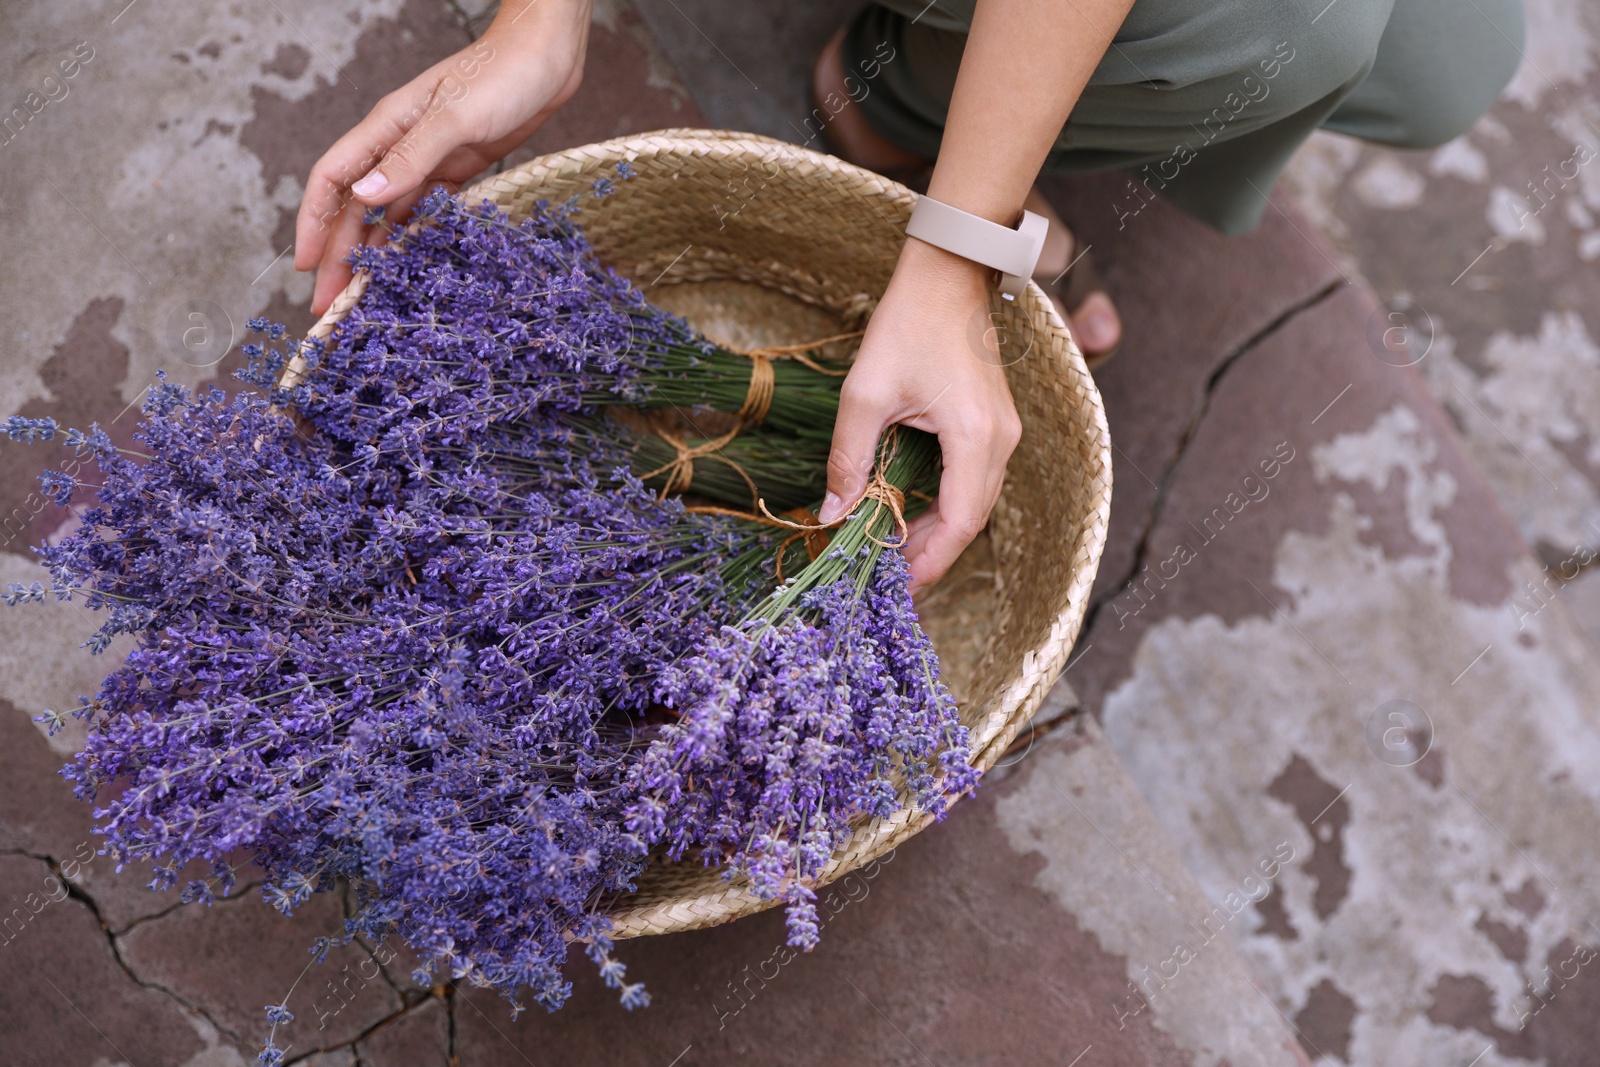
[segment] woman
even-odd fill
[[[1033,276],[1052,287],[1092,362],[1115,349],[1122,328],[1108,296],[1093,285],[1068,231],[1032,185],[1038,173],[1125,168],[1128,193],[1113,209],[1125,227],[1157,192],[1227,233],[1254,228],[1278,173],[1296,147],[1319,126],[1397,147],[1434,147],[1464,132],[1499,94],[1516,67],[1523,37],[1519,0],[919,0],[878,0],[837,33],[816,63],[813,90],[819,101],[844,99],[870,70],[872,90],[828,118],[826,133],[837,152],[869,168],[925,184],[928,197],[1005,226],[1015,225],[1024,207],[1048,218],[1052,226]],[[364,208],[383,204],[398,218],[431,183],[462,183],[521,143],[573,94],[581,78],[592,0],[506,0],[483,39],[386,97],[313,166],[296,225],[295,266],[318,271],[312,310],[320,314],[350,277],[344,256],[368,236]],[[907,555],[917,587],[937,580],[984,525],[1021,429],[995,353],[970,350],[968,323],[986,313],[992,270],[909,237],[843,387],[821,519],[830,521],[863,492],[881,430],[897,421],[938,434],[946,465],[937,501],[912,524]]]

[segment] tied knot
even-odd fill
[[[823,523],[813,515],[807,512],[802,521],[794,521],[773,515],[762,500],[757,502],[764,522],[809,534],[824,531],[842,524],[864,503],[871,501],[878,510],[888,511],[897,539],[892,541],[881,539],[871,533],[871,524],[877,517],[876,512],[868,524],[867,538],[886,548],[903,548],[908,538],[908,525],[904,515],[906,497],[903,491],[885,479],[881,467],[874,474],[861,494],[831,522]]]
[[[849,373],[845,369],[830,367],[812,358],[808,353],[828,344],[860,337],[865,331],[857,330],[790,345],[766,346],[746,350],[723,344],[722,348],[751,360],[752,365],[746,398],[737,414],[744,425],[755,425],[763,421],[770,410],[775,388],[774,361],[781,359],[791,360],[825,376],[842,377]]]
[[[667,430],[658,430],[656,435],[676,451],[674,458],[653,470],[639,476],[643,482],[663,474],[667,477],[660,493],[662,498],[675,493],[687,492],[692,485],[695,461],[704,458],[712,458],[724,463],[740,475],[751,490],[752,499],[757,499],[758,491],[750,475],[738,464],[718,451],[737,436],[741,427],[736,427],[720,437],[706,439],[692,446],[682,436]]]
[[[747,395],[737,414],[742,425],[755,425],[764,421],[770,409],[775,391],[776,374],[770,357],[758,354],[746,354],[752,363]]]
[[[783,584],[783,555],[790,544],[802,539],[809,558],[814,561],[826,550],[831,538],[830,530],[843,524],[866,502],[871,501],[876,511],[868,521],[865,536],[874,543],[886,548],[903,548],[908,541],[908,527],[904,514],[906,494],[886,478],[886,471],[898,448],[897,427],[890,427],[879,455],[878,466],[860,495],[833,521],[824,524],[815,513],[803,508],[789,509],[783,516],[773,515],[762,498],[756,500],[758,515],[715,506],[692,506],[685,510],[694,513],[723,515],[795,531],[779,545],[776,555],[778,583]],[[888,511],[897,539],[892,541],[879,538],[871,531],[880,511]]]
[[[902,548],[908,539],[908,526],[904,516],[905,498],[904,492],[883,478],[881,473],[876,473],[868,484],[856,506],[869,500],[889,512],[896,532],[897,541],[881,540],[868,533],[870,539],[885,547]]]

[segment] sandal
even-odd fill
[[[1036,275],[1034,279],[1056,304],[1058,310],[1070,326],[1072,316],[1080,310],[1091,294],[1107,291],[1095,267],[1091,253],[1084,249],[1067,269],[1052,279]],[[1090,372],[1105,364],[1121,349],[1121,337],[1109,350],[1093,353],[1084,352],[1086,364]]]

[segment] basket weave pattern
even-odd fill
[[[603,262],[659,297],[665,288],[735,282],[772,293],[779,304],[747,308],[744,315],[765,318],[784,302],[830,313],[844,329],[859,326],[888,284],[917,194],[890,180],[832,157],[768,138],[706,130],[663,130],[554,153],[481,180],[464,192],[473,203],[487,198],[519,220],[540,200],[556,203],[585,192],[624,160],[637,172],[603,200],[584,202],[580,222]],[[1032,283],[1015,303],[992,297],[996,331],[1024,433],[989,527],[996,594],[986,634],[961,705],[978,769],[992,767],[1034,712],[1062,670],[1079,630],[1106,535],[1111,483],[1109,441],[1101,400],[1075,344],[1044,291]],[[752,894],[745,882],[697,864],[654,862],[646,869],[635,892],[609,909],[617,938],[714,926],[775,905]],[[864,821],[833,858],[817,884],[828,883],[879,857],[931,823],[930,818],[905,803],[892,817]],[[324,339],[364,293],[366,276],[357,274],[309,335]],[[674,300],[675,306],[694,322],[693,301]],[[303,368],[291,363],[284,381],[297,379]]]

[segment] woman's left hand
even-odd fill
[[[529,138],[579,87],[590,24],[591,0],[529,0],[521,4],[503,4],[493,24],[477,42],[440,62],[379,101],[367,118],[338,140],[311,168],[297,218],[294,264],[297,270],[317,269],[311,312],[320,316],[352,277],[347,257],[354,246],[382,241],[389,226],[404,221],[413,204],[436,182],[453,190]],[[368,207],[388,208],[384,226],[365,221]]]
[[[944,457],[939,494],[930,509],[911,523],[906,551],[914,591],[939,579],[986,524],[1003,482],[1006,465],[1020,437],[1020,425],[989,323],[989,270],[909,237],[887,289],[872,316],[854,364],[843,385],[828,467],[828,495],[819,516],[826,523],[837,518],[864,493],[874,466],[879,438],[887,426],[898,423],[937,434]]]

